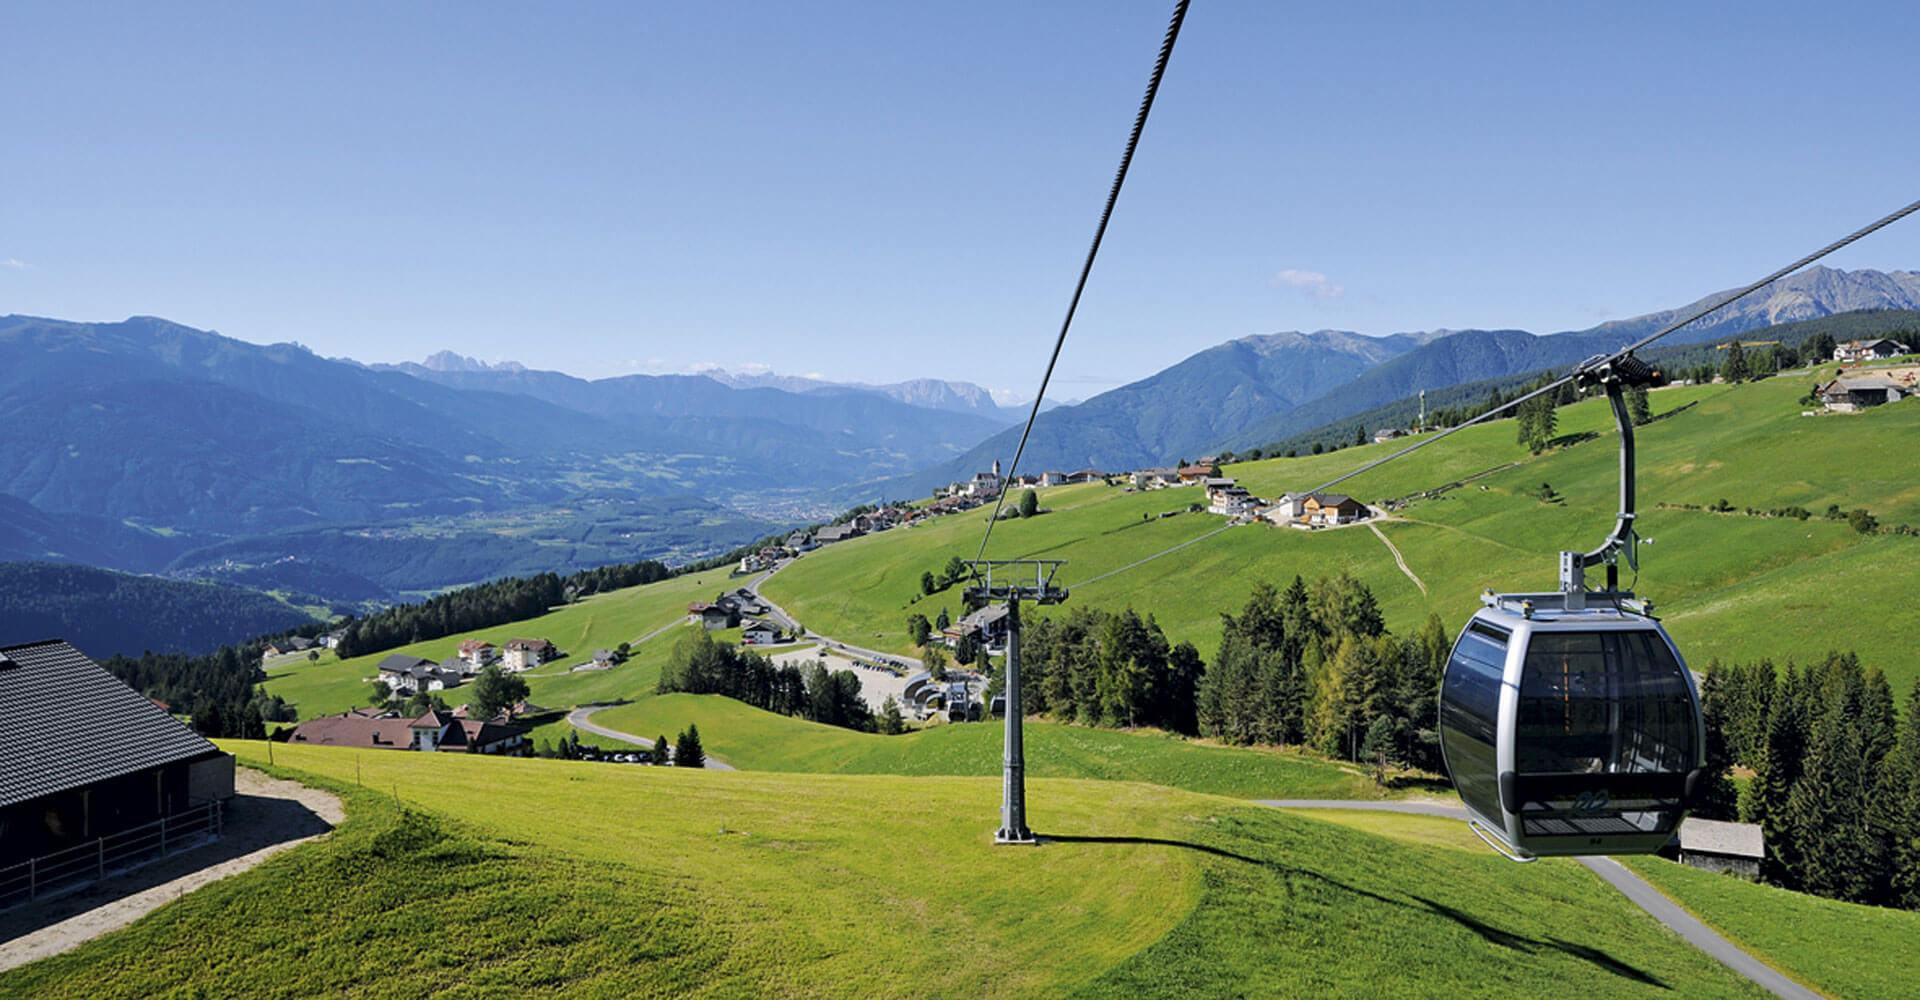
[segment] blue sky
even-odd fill
[[[102,321],[149,313],[259,343],[291,340],[363,361],[417,360],[440,348],[594,377],[715,366],[877,382],[940,376],[1031,397],[1160,40],[1170,3],[970,4],[41,4],[1,12],[0,311]],[[1285,330],[1516,327],[1549,333],[1674,306],[1753,278],[1920,195],[1920,146],[1910,69],[1920,5],[1721,4],[1307,5],[1199,0],[1190,14],[1051,394],[1084,398],[1234,337]],[[1840,267],[1920,268],[1920,222],[1906,222],[1829,261]]]

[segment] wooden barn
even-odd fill
[[[234,760],[62,639],[0,648],[0,907],[43,892],[53,872],[67,880],[130,865],[147,856],[164,853],[168,825],[174,828],[173,846],[184,846],[188,826],[203,837],[218,830],[218,805],[234,795]],[[62,865],[69,855],[87,857],[85,866]]]

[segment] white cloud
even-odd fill
[[[1332,282],[1324,273],[1290,268],[1280,271],[1272,280],[1272,285],[1295,289],[1312,298],[1326,300],[1338,298],[1344,293],[1344,288]]]
[[[29,265],[22,261],[16,258],[9,257],[0,262],[0,266],[15,270],[23,270],[27,269]]]

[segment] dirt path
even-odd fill
[[[1405,561],[1401,553],[1380,529],[1377,525],[1369,521],[1368,526],[1389,550],[1393,556],[1401,571],[1417,585],[1423,595],[1427,594],[1427,589],[1423,581],[1413,572]]]
[[[0,971],[72,949],[82,943],[125,926],[166,903],[213,881],[250,869],[275,854],[327,832],[346,818],[339,799],[335,795],[245,768],[236,769],[236,796],[226,805],[223,839],[66,894],[49,897],[0,914]]]

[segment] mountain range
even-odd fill
[[[685,559],[729,548],[855,501],[916,495],[1011,457],[1025,412],[1000,408],[980,386],[924,378],[873,387],[770,374],[630,375],[592,381],[509,362],[488,365],[447,350],[419,364],[375,365],[320,357],[297,344],[256,345],[147,316],[101,324],[9,315],[0,324],[0,559],[76,562],[130,571],[202,575],[334,600],[373,601],[498,575],[649,558]],[[1246,336],[1206,349],[1155,375],[1040,416],[1020,471],[1126,470],[1270,443],[1431,389],[1573,363],[1645,336],[1724,293],[1681,308],[1544,337],[1517,330],[1436,331],[1375,337],[1330,330]],[[1665,343],[1707,342],[1779,322],[1853,310],[1920,308],[1920,274],[1811,268],[1676,334]]]
[[[1167,464],[1222,450],[1261,446],[1434,388],[1579,362],[1596,354],[1614,352],[1732,293],[1720,292],[1681,307],[1590,328],[1541,336],[1520,330],[1448,330],[1369,337],[1342,331],[1295,332],[1246,337],[1204,350],[1153,376],[1096,396],[1084,403],[1045,412],[1037,419],[1019,472],[1095,468],[1109,471]],[[1920,309],[1920,272],[1842,271],[1817,266],[1794,274],[1661,340],[1662,344],[1696,343],[1729,337],[1775,324],[1867,309]],[[1012,456],[1020,435],[1018,427],[998,434],[959,457],[889,485],[894,492],[914,492],[969,475]]]

